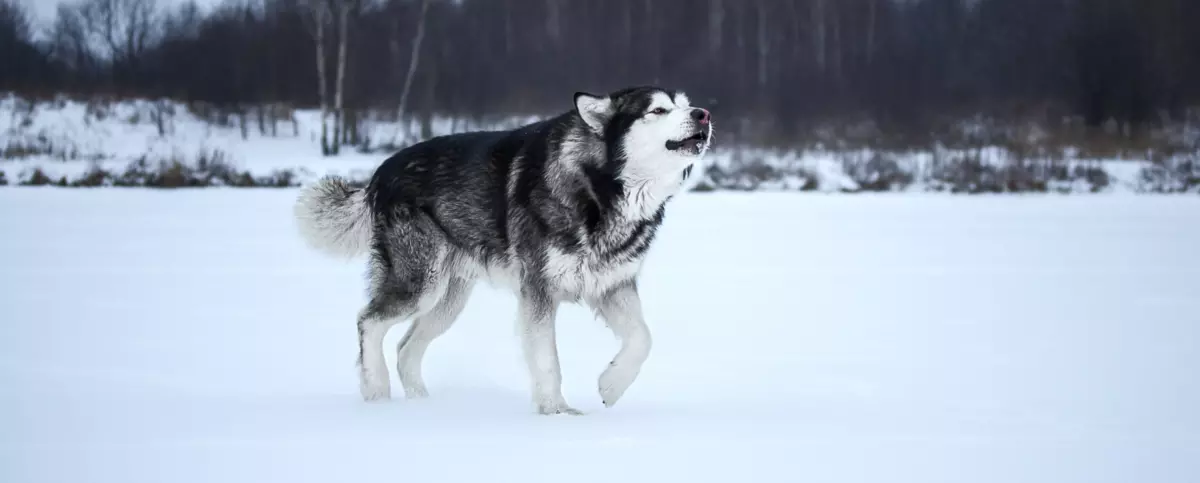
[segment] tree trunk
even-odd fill
[[[763,0],[761,0],[756,4],[758,16],[757,28],[758,26],[757,42],[758,58],[757,67],[757,82],[760,87],[765,87],[768,79],[768,62],[770,54],[768,31],[768,19],[767,8]]]
[[[876,47],[875,48],[876,38],[877,20],[878,15],[877,8],[877,0],[868,0],[868,22],[866,36],[866,63],[868,66],[872,65],[874,60]]]
[[[427,106],[421,116],[421,129],[420,140],[426,140],[432,138],[434,134],[433,127],[433,119],[435,112],[431,107]],[[435,68],[429,70],[426,86],[426,97],[433,98],[436,92],[437,87],[438,73],[437,69]]]
[[[353,108],[346,109],[343,117],[342,136],[342,145],[355,146],[360,144],[359,129],[361,111]]]
[[[507,3],[503,6],[504,12],[504,22],[505,56],[511,56],[515,48],[515,34],[513,16],[513,8]]]
[[[316,45],[316,58],[319,96],[321,108],[321,144],[322,154],[327,156],[331,154],[328,139],[328,129],[327,122],[329,115],[325,46],[326,3],[322,0],[314,0],[311,5],[313,10],[314,38]]]
[[[338,4],[339,28],[337,71],[335,98],[335,119],[332,154],[336,155],[340,153],[340,148],[343,142],[342,136],[345,126],[345,109],[344,105],[345,81],[347,58],[348,28],[349,15],[351,7],[351,0],[340,0]]]
[[[832,54],[833,74],[835,81],[840,82],[842,79],[843,59],[842,52],[842,39],[841,20],[840,13],[835,9],[833,16],[833,41]]]
[[[406,78],[405,72],[401,67],[401,44],[400,40],[401,22],[403,17],[396,13],[390,13],[394,18],[390,25],[388,47],[390,59],[392,82],[401,86]],[[397,123],[402,121],[397,117]],[[395,114],[400,115],[399,110]]]
[[[662,55],[659,42],[660,35],[655,35],[650,37],[650,41],[647,47],[650,53],[650,64],[653,70],[651,72],[656,83],[661,74],[662,66]],[[647,22],[646,26],[650,26],[649,31],[653,32],[658,30],[651,26],[656,26],[655,17],[654,2],[650,0],[646,0],[644,4],[644,15]]]
[[[709,19],[709,47],[710,55],[716,56],[719,55],[722,49],[724,19],[725,15],[723,0],[710,0]]]
[[[401,93],[397,116],[398,122],[402,126],[407,125],[403,122],[407,107],[407,100],[412,87],[416,72],[419,64],[421,47],[425,33],[425,27],[427,15],[431,0],[422,0],[416,31],[411,47],[410,60],[408,68]],[[393,142],[399,142],[398,138]],[[401,134],[398,132],[397,137]]]
[[[790,54],[792,58],[798,60],[803,59],[804,49],[803,35],[806,30],[803,25],[800,9],[796,2],[788,2],[789,26],[789,36],[788,43],[792,46],[790,50]]]
[[[249,126],[248,128],[248,120],[247,107],[240,105],[236,106],[237,112],[237,117],[239,121],[239,125],[241,134],[243,141],[248,139]]]
[[[813,3],[813,10],[812,15],[814,26],[814,40],[813,44],[816,64],[820,73],[824,74],[826,70],[827,60],[826,56],[827,52],[826,40],[827,41],[825,10],[825,0],[815,0]]]
[[[560,40],[561,32],[561,5],[560,0],[546,0],[545,13],[546,11],[546,32],[551,41],[556,44]]]
[[[624,48],[622,52],[626,54],[632,54],[634,43],[634,25],[632,7],[631,2],[623,2],[622,22],[623,30],[623,38],[625,42]],[[630,70],[628,65],[625,65],[625,73]]]

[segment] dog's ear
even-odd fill
[[[574,96],[574,101],[577,111],[587,125],[597,133],[603,132],[604,126],[612,116],[612,112],[613,104],[611,98],[604,96],[598,96],[584,92],[577,92]]]

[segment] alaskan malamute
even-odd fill
[[[523,351],[531,375],[533,400],[540,414],[580,414],[563,398],[555,332],[555,313],[560,302],[583,303],[592,308],[619,337],[622,347],[599,378],[598,390],[606,408],[615,404],[633,383],[649,353],[652,339],[643,318],[636,279],[663,216],[665,204],[679,191],[710,145],[713,125],[707,110],[691,106],[684,93],[653,87],[634,87],[603,95],[576,93],[572,111],[510,131],[472,132],[437,137],[403,149],[382,163],[364,189],[354,189],[345,180],[330,176],[302,189],[294,213],[305,241],[327,254],[350,257],[369,251],[369,301],[357,316],[361,397],[369,401],[390,398],[390,385],[382,344],[386,332],[399,321],[414,320],[397,347],[397,369],[407,398],[427,396],[421,373],[422,358],[431,341],[448,330],[464,307],[477,278],[511,289],[519,298],[519,320]]]

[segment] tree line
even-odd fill
[[[170,97],[228,107],[274,103],[323,108],[333,120],[331,138],[342,139],[359,111],[470,116],[504,113],[548,113],[566,110],[575,90],[605,91],[632,84],[659,84],[687,89],[693,101],[712,108],[730,129],[784,138],[823,121],[866,118],[887,125],[919,129],[936,119],[973,116],[1076,116],[1092,127],[1114,120],[1133,125],[1150,125],[1182,117],[1190,106],[1200,105],[1200,30],[1192,25],[1200,16],[1200,2],[1193,0],[229,0],[207,10],[190,3],[165,9],[153,0],[78,0],[60,5],[51,25],[36,25],[16,0],[0,0],[0,88],[30,95],[60,94]]]

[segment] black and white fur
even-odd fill
[[[447,331],[461,312],[478,278],[512,290],[519,298],[519,328],[537,410],[543,414],[580,414],[563,399],[555,332],[555,314],[560,302],[575,302],[589,305],[619,337],[622,347],[598,380],[604,406],[613,406],[634,381],[650,351],[651,336],[644,322],[636,279],[663,217],[665,205],[678,192],[711,143],[712,126],[708,111],[691,107],[685,94],[654,87],[634,87],[603,96],[577,92],[573,111],[513,130],[464,133],[434,138],[404,149],[382,163],[364,189],[355,189],[339,178],[328,177],[303,189],[294,209],[304,239],[316,249],[348,258],[369,251],[369,302],[358,315],[360,387],[364,400],[389,399],[390,387],[382,344],[386,332],[399,321],[414,320],[397,347],[397,369],[407,397],[423,397],[428,394],[421,376],[421,361],[430,342]]]

